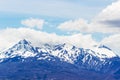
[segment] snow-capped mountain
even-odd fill
[[[30,44],[32,43],[28,41],[24,39],[25,40],[21,40],[16,44],[12,47],[5,51],[0,54],[0,56],[1,62],[5,60],[6,59],[17,57],[22,57],[20,58],[24,59],[32,57],[36,57],[38,60],[45,59],[49,59],[49,60],[53,57],[50,53],[49,55],[50,52],[46,49],[48,48],[44,49],[46,48],[35,47]]]
[[[19,41],[19,42],[12,47],[5,51],[0,54],[0,59],[3,61],[2,59],[11,58],[15,58],[13,57],[19,56],[23,58],[33,57],[37,57],[38,60],[49,58],[52,56],[57,57],[62,61],[68,62],[69,63],[74,64],[78,62],[81,62],[82,64],[86,63],[90,65],[92,64],[97,65],[100,63],[98,62],[102,62],[102,64],[105,64],[106,63],[106,59],[115,58],[113,57],[118,57],[117,55],[112,52],[112,50],[107,47],[103,45],[97,46],[90,49],[85,49],[76,47],[72,45],[67,44],[63,43],[65,44],[52,45],[52,46],[48,44],[43,45],[39,47],[35,47],[30,44],[32,43],[28,41],[24,39],[24,40]]]
[[[11,58],[16,56],[20,56],[24,58],[30,57],[34,57],[38,54],[45,53],[49,53],[49,55],[52,55],[58,57],[62,60],[70,63],[74,63],[74,61],[76,61],[78,56],[83,54],[87,54],[85,58],[83,60],[84,63],[85,59],[86,57],[87,59],[87,55],[90,55],[100,59],[101,61],[105,59],[106,58],[110,58],[117,57],[117,55],[116,54],[112,52],[112,50],[107,47],[103,45],[97,46],[98,47],[94,47],[91,49],[85,49],[76,47],[72,45],[66,44],[61,44],[50,46],[49,44],[45,44],[43,47],[43,45],[39,47],[35,47],[30,44],[32,43],[28,41],[24,39],[24,40],[19,41],[19,42],[12,47],[5,51],[0,54],[0,57],[1,59],[4,58],[2,59],[7,58]]]
[[[7,50],[0,53],[0,65],[4,63],[11,62],[11,63],[17,60],[22,63],[26,62],[27,61],[28,63],[32,61],[33,62],[44,62],[45,60],[45,64],[47,61],[47,66],[50,65],[57,66],[59,65],[58,69],[60,66],[61,68],[66,70],[66,67],[70,67],[69,70],[74,72],[75,71],[76,72],[83,69],[84,70],[91,70],[105,73],[106,72],[113,71],[111,70],[116,69],[116,64],[114,68],[114,63],[115,65],[117,60],[119,63],[119,57],[114,53],[113,53],[111,49],[104,45],[95,46],[95,47],[89,49],[79,48],[75,46],[68,44],[64,43],[64,44],[51,45],[47,44],[41,45],[38,47],[32,45],[32,43],[24,39],[25,40],[21,40],[16,44],[12,47]],[[74,71],[74,69],[76,66],[77,70],[75,69]],[[74,67],[71,67],[71,65],[74,66]],[[56,66],[55,68],[57,69]]]

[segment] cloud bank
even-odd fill
[[[93,46],[94,45],[96,45],[96,42],[93,40],[91,35],[73,34],[75,35],[67,36],[61,36],[57,35],[54,33],[48,33],[40,31],[37,31],[33,29],[27,28],[17,28],[19,29],[12,28],[8,28],[10,29],[0,30],[1,35],[0,33],[0,50],[2,50],[6,48],[8,48],[19,41],[19,40],[24,39],[26,39],[30,41],[36,46],[41,46],[39,45],[47,43],[52,44],[61,44],[65,43],[73,45],[84,48],[89,48]]]
[[[58,27],[58,29],[65,31],[77,31],[87,33],[95,32],[108,33],[120,33],[120,0],[117,1],[113,3],[107,7],[101,12],[96,16],[95,16],[94,20],[93,18],[89,24],[86,20],[83,19],[71,20],[70,20],[60,24]]]
[[[15,44],[19,41],[23,39],[25,39],[31,42],[33,42],[31,43],[35,46],[38,46],[39,48],[39,46],[47,43],[52,45],[59,44],[68,43],[66,44],[74,45],[78,47],[85,48],[90,48],[94,46],[95,45],[103,44],[107,46],[113,50],[116,54],[120,55],[120,44],[119,46],[120,42],[120,34],[111,35],[111,36],[105,38],[100,42],[99,43],[95,41],[94,40],[90,34],[86,35],[83,35],[79,33],[80,34],[76,34],[68,36],[60,36],[54,33],[50,33],[52,34],[45,32],[39,31],[33,30],[35,29],[25,28],[7,28],[9,29],[1,30],[0,31],[0,51],[4,50],[8,48],[9,48]]]

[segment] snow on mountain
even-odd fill
[[[29,44],[31,43],[25,40],[22,40],[20,41],[12,47],[0,54],[0,58],[11,58],[16,56],[20,56],[25,58],[30,57],[34,57],[36,55],[35,52],[35,48]]]
[[[98,45],[98,46],[90,48],[88,51],[88,53],[89,53],[95,56],[101,58],[99,59],[110,58],[118,56],[111,50],[111,49],[104,45]]]
[[[75,46],[68,44],[65,43],[63,44],[52,45],[48,44],[40,44],[39,47],[33,46],[34,45],[30,42],[24,39],[25,40],[21,40],[12,47],[7,50],[0,52],[0,72],[2,76],[0,76],[2,80],[7,79],[14,79],[14,80],[19,78],[20,79],[35,79],[30,77],[38,76],[34,78],[36,79],[35,80],[38,78],[38,80],[43,80],[47,79],[51,80],[53,79],[58,80],[56,79],[63,80],[63,79],[70,80],[93,80],[93,79],[98,80],[117,80],[115,79],[111,79],[111,74],[114,77],[114,73],[118,74],[116,75],[115,76],[119,77],[120,61],[120,59],[117,55],[112,52],[112,50],[104,45],[99,45],[89,49],[79,48]],[[110,79],[107,78],[110,76]],[[61,76],[62,74],[63,76],[63,77]],[[68,78],[65,77],[69,76],[68,77]],[[55,77],[50,77],[53,76]],[[87,78],[86,76],[87,74]]]
[[[67,62],[74,63],[74,62],[76,59],[76,58],[80,53],[80,49],[74,46],[67,44],[60,44],[62,45],[58,45],[54,46],[54,49],[53,49],[51,54],[58,57],[62,60]]]
[[[109,58],[116,57],[116,54],[112,52],[112,51],[105,48],[100,48],[94,47],[96,48],[92,48],[88,53],[93,54],[94,53],[94,56],[98,57],[102,59],[103,58]],[[93,51],[94,51],[95,52],[93,52]]]
[[[45,44],[38,47],[31,46],[33,45],[28,41],[24,39],[24,40],[19,41],[19,42],[12,47],[5,51],[0,53],[0,58],[1,60],[7,58],[12,58],[17,56],[21,56],[23,58],[33,57],[37,57],[39,59],[37,60],[47,59],[51,60],[51,58],[56,57],[57,57],[62,61],[63,61],[74,64],[77,60],[78,62],[78,58],[82,56],[84,57],[82,58],[81,59],[81,60],[84,64],[87,60],[89,62],[95,58],[93,57],[95,57],[101,61],[104,61],[105,58],[110,58],[117,57],[117,55],[112,52],[112,50],[103,45],[98,46],[96,47],[90,48],[92,49],[87,49],[79,48],[69,44],[65,44],[67,43],[63,44],[53,45]]]
[[[56,45],[54,49],[53,49],[51,54],[58,57],[62,60],[72,63],[74,63],[74,61],[76,61],[78,56],[83,55],[85,55],[83,59],[83,63],[85,59],[86,60],[88,57],[93,56],[101,60],[101,61],[105,59],[106,58],[112,58],[118,56],[116,54],[112,52],[112,50],[106,48],[105,46],[103,47],[97,46],[99,47],[94,47],[90,49],[88,49],[78,48],[72,45],[67,44],[64,44],[60,45]]]

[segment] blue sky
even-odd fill
[[[120,0],[0,0],[0,45],[0,50],[2,50],[9,46],[13,44],[17,41],[23,38],[25,38],[38,42],[48,42],[53,43],[61,41],[62,43],[64,39],[64,41],[77,46],[80,47],[90,47],[94,45],[104,44],[111,48],[116,54],[120,53],[119,47],[120,48],[120,20]]]
[[[7,23],[9,27],[11,25],[15,26],[13,25],[19,26],[20,19],[21,20],[25,18],[33,17],[37,17],[47,19],[52,19],[59,22],[60,21],[61,21],[60,19],[59,21],[60,17],[62,20],[62,21],[65,20],[69,19],[84,18],[88,20],[90,20],[96,15],[103,9],[108,5],[112,3],[112,0],[2,0],[4,1],[0,1],[0,23],[3,27],[7,27],[6,26]],[[53,22],[52,24],[54,24]]]
[[[12,27],[13,28],[22,27],[25,25],[21,25],[21,20],[27,19],[30,18],[37,18],[44,19],[47,23],[48,24],[44,24],[44,26],[42,30],[43,31],[50,33],[55,33],[61,35],[67,35],[66,31],[64,31],[60,30],[56,27],[60,24],[66,21],[71,20],[79,19],[80,18],[85,19],[89,22],[97,15],[107,6],[111,4],[115,0],[2,0],[4,1],[0,1],[0,29],[3,29]],[[110,34],[105,34],[101,33],[97,32],[99,33],[92,33],[95,40],[99,41],[103,38],[109,35]],[[87,34],[85,33],[83,32],[83,34]]]
[[[12,12],[17,14],[18,13],[22,14],[33,15],[41,15],[57,17],[70,18],[86,18],[88,19],[93,17],[94,16],[104,8],[108,5],[112,3],[112,0],[16,0],[18,1],[14,0],[3,0],[5,1],[0,1],[0,11],[2,12],[11,13],[9,12],[13,13]]]

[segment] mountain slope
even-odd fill
[[[36,78],[30,75],[34,75],[42,80],[52,80],[50,79],[57,80],[75,80],[72,78],[75,78],[77,80],[94,80],[106,80],[110,78],[112,80],[119,80],[119,71],[116,71],[120,69],[120,59],[117,55],[112,52],[112,50],[104,45],[97,46],[90,49],[85,49],[76,47],[72,45],[67,44],[49,45],[50,44],[41,45],[38,47],[33,46],[30,42],[24,39],[20,41],[12,47],[5,51],[1,53],[0,54],[0,71],[1,75],[0,77],[5,78],[2,76],[7,76],[5,77],[7,80],[7,78],[12,80],[10,76],[12,76],[13,80],[15,79],[15,75],[19,77],[21,77],[18,75],[25,74],[26,74],[26,76],[29,76],[30,80],[34,79]],[[31,70],[32,70],[31,73],[29,73],[27,72]],[[3,69],[7,71],[4,73]],[[19,79],[24,78],[26,77],[24,76]],[[101,78],[98,76],[101,75]],[[10,65],[10,67],[7,66]],[[68,76],[69,74],[69,78]]]

